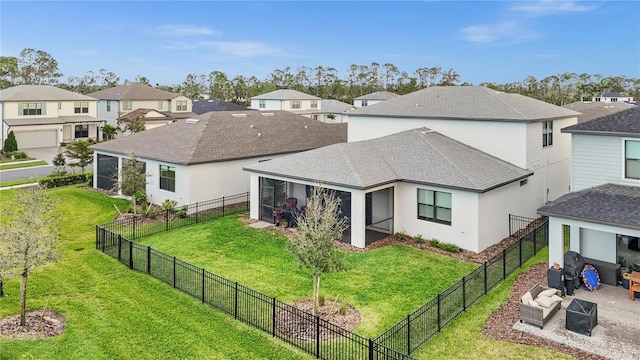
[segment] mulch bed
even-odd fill
[[[316,340],[316,322],[313,318],[306,320],[302,317],[293,315],[289,312],[284,310],[279,310],[276,315],[277,319],[276,324],[278,333],[284,336],[308,341],[312,341]],[[318,313],[320,318],[351,332],[357,328],[362,320],[359,311],[350,305],[346,305],[344,314],[340,314],[340,310],[341,302],[327,299],[323,305],[319,306]],[[349,335],[348,333],[335,329],[328,331],[326,327],[320,326],[320,339],[325,340],[332,337]],[[313,307],[312,300],[308,299],[296,303],[296,308],[311,314]]]
[[[14,339],[38,339],[54,337],[62,334],[66,327],[66,317],[56,312],[49,310],[45,311],[43,317],[42,310],[34,310],[26,313],[26,326],[20,326],[20,315],[14,315],[0,320],[0,337]]]

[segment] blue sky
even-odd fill
[[[640,1],[374,1],[322,1],[251,2],[199,1],[46,1],[40,2],[3,0],[0,4],[0,55],[16,57],[23,48],[33,48],[46,51],[58,61],[65,82],[69,75],[82,76],[89,70],[96,72],[102,68],[116,73],[122,79],[133,80],[137,75],[146,76],[152,84],[180,84],[188,74],[207,74],[214,70],[226,72],[230,78],[236,75],[255,76],[262,80],[275,69],[324,66],[336,67],[339,77],[345,78],[350,64],[391,63],[411,75],[416,68],[439,66],[445,70],[453,67],[461,76],[461,80],[476,84],[484,82],[504,83],[521,81],[530,74],[540,79],[550,75],[569,72],[640,78]]]

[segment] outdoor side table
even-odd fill
[[[592,329],[597,326],[597,304],[588,301],[577,299],[573,299],[566,310],[566,329],[581,334],[591,336]]]

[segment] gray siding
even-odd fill
[[[577,191],[607,183],[620,183],[623,179],[623,141],[620,137],[573,134],[572,139],[572,191]]]

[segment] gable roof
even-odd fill
[[[18,85],[6,89],[0,90],[0,101],[97,101],[96,98],[69,91],[61,88],[49,85]]]
[[[518,94],[506,93],[480,86],[433,86],[405,95],[396,97],[370,106],[360,108],[350,113],[350,116],[405,117],[414,118],[428,118],[503,121],[531,122],[576,116],[580,113]]]
[[[402,181],[461,189],[477,192],[484,192],[530,176],[532,172],[521,168],[426,128],[419,128],[369,140],[337,144],[245,167],[249,171],[354,188],[364,189],[398,181]]]
[[[182,95],[178,93],[174,93],[154,88],[150,86],[138,83],[135,83],[127,85],[121,85],[88,94],[90,96],[103,100],[169,100]]]
[[[625,110],[617,112],[613,114],[603,116],[586,122],[580,123],[561,129],[561,132],[566,133],[604,135],[623,136],[640,137],[640,106],[634,106]]]
[[[606,102],[579,101],[564,105],[561,107],[579,112],[582,114],[578,116],[578,123],[589,121],[593,119],[618,112],[636,106],[625,102]]]
[[[139,108],[133,111],[123,115],[117,118],[117,122],[124,121],[130,121],[138,117],[142,117],[146,120],[161,120],[184,119],[189,118],[195,116],[196,114],[192,112],[182,112],[176,113],[168,111],[163,111],[152,109]],[[159,114],[163,116],[161,117],[156,116],[148,117],[149,113],[154,114]]]
[[[249,109],[237,104],[216,99],[205,99],[197,100],[197,99],[192,101],[192,111],[196,114],[202,114],[211,111],[244,111]]]
[[[329,124],[284,111],[263,112],[255,111],[230,112],[221,111],[207,113],[193,117],[197,122],[190,120],[180,120],[169,124],[91,146],[92,150],[125,155],[135,152],[139,158],[186,165],[240,159],[302,151],[346,141],[347,137],[347,124]]]
[[[322,99],[321,102],[321,112],[326,113],[342,113],[350,109],[356,108],[351,104],[345,103],[337,100],[329,99]]]
[[[255,96],[250,98],[252,100],[256,99],[259,100],[322,100],[319,97],[304,93],[295,90],[287,89],[282,89]]]
[[[607,92],[603,94],[599,97],[629,97],[628,95],[618,92]]]
[[[596,187],[583,190],[565,195],[553,201],[538,209],[538,214],[546,216],[555,216],[592,222],[602,224],[620,226],[635,229],[640,229],[640,187],[611,184],[605,184]]]
[[[360,96],[353,99],[354,100],[386,100],[397,97],[400,95],[386,91],[379,91],[377,92],[376,92]]]

